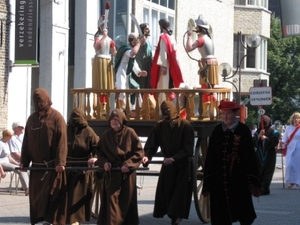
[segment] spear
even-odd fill
[[[110,5],[110,2],[106,2],[105,11],[105,18],[104,25],[104,29],[107,29],[108,17]]]

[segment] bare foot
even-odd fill
[[[1,176],[1,178],[5,178],[6,177],[6,173],[2,173]]]

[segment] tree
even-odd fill
[[[268,41],[268,52],[267,59],[268,71],[270,74],[269,84],[272,88],[273,100],[273,104],[269,106],[264,106],[266,113],[273,121],[280,120],[283,124],[287,124],[291,115],[295,112],[300,110],[300,36],[282,38],[281,25],[280,20],[272,15],[271,20],[271,33],[270,38]],[[258,118],[257,113],[251,114],[249,115],[252,116],[256,115],[254,118],[250,117],[248,121],[255,121],[255,117]],[[248,111],[254,110],[257,112],[258,108],[256,107],[250,106]],[[249,124],[247,125],[252,126],[253,123]]]

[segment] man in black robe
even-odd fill
[[[257,197],[260,195],[260,183],[258,177],[258,168],[250,129],[244,124],[238,121],[236,114],[239,109],[235,102],[227,101],[221,101],[219,108],[221,112],[222,122],[216,126],[209,140],[209,145],[205,162],[203,188],[202,194],[207,197],[210,193],[211,225],[230,225],[235,222],[239,221],[241,225],[251,225],[256,217],[251,194]]]
[[[142,163],[146,164],[154,155],[160,146],[164,158],[160,173],[156,191],[154,211],[153,216],[157,218],[161,218],[167,214],[171,219],[173,224],[180,224],[182,218],[188,219],[190,208],[193,184],[193,174],[192,161],[194,142],[194,132],[193,128],[187,120],[181,119],[177,113],[173,102],[169,101],[163,101],[161,105],[161,110],[163,119],[156,124],[149,135],[144,148],[145,152],[145,156]]]

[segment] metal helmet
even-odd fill
[[[196,25],[200,27],[208,30],[209,29],[209,25],[206,20],[203,16],[204,15],[199,15],[197,19],[195,21]]]

